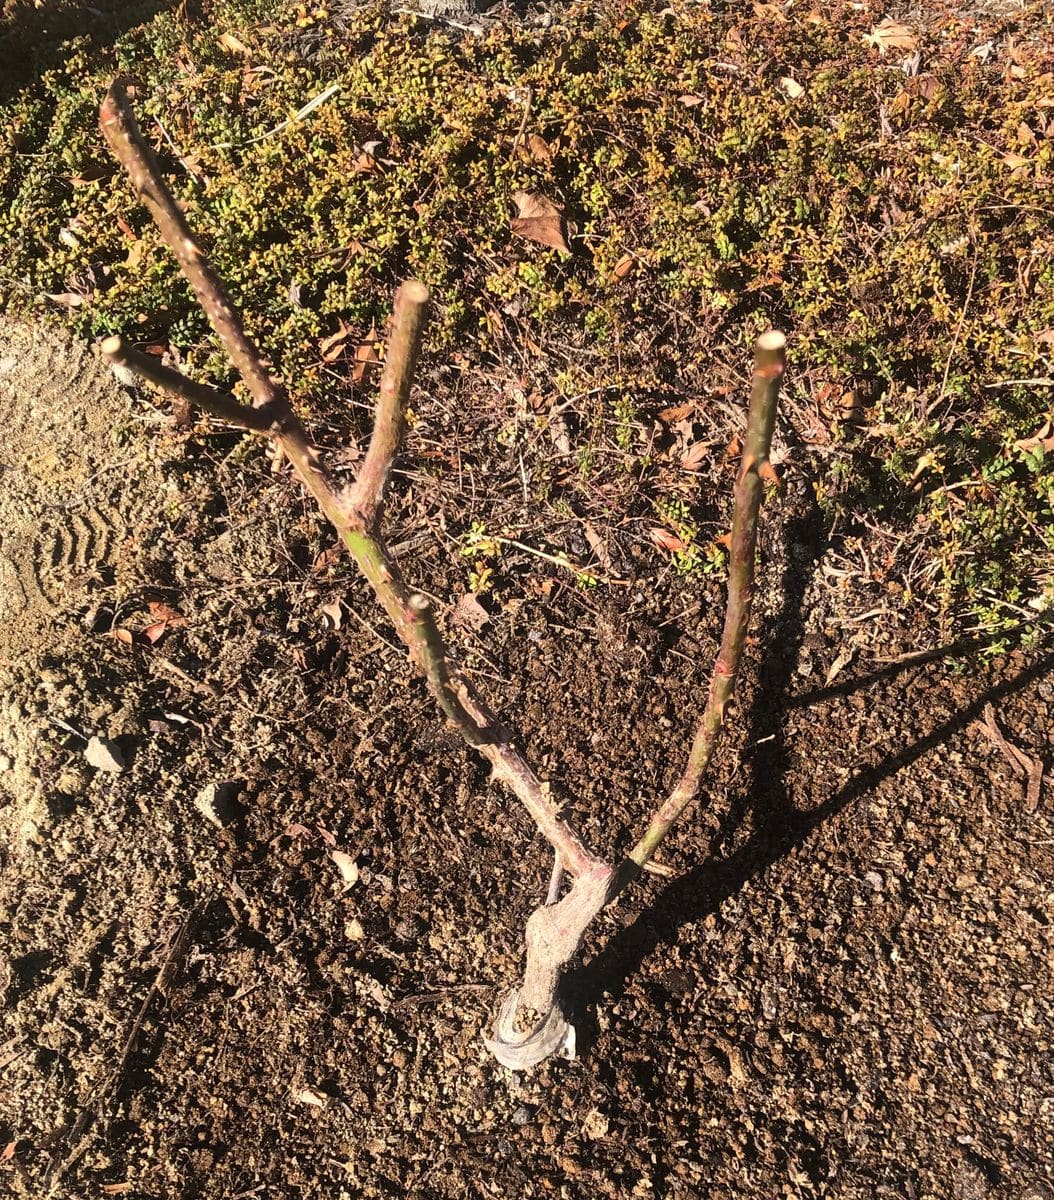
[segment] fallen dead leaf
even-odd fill
[[[780,79],[780,85],[781,89],[788,98],[795,101],[805,94],[805,88],[791,77],[787,76]]]
[[[660,411],[658,415],[659,419],[665,423],[669,424],[673,424],[687,418],[695,411],[694,403],[688,402],[682,404],[670,407]]]
[[[1054,422],[1048,419],[1032,437],[1018,440],[1014,443],[1016,448],[1025,452],[1030,452],[1041,448],[1045,453],[1054,451]]]
[[[100,1190],[103,1194],[110,1195],[118,1195],[127,1193],[131,1191],[133,1187],[132,1182],[125,1182],[100,1185]]]
[[[365,338],[357,347],[355,353],[355,365],[352,375],[352,382],[359,385],[365,376],[367,369],[372,365],[380,362],[380,357],[377,328],[374,323]]]
[[[613,563],[604,540],[589,521],[583,520],[583,531],[593,553],[605,573],[611,574],[613,570]]]
[[[329,853],[331,859],[337,867],[344,882],[343,891],[347,892],[358,882],[360,874],[359,868],[353,857],[348,853],[338,850],[333,850]]]
[[[517,216],[510,221],[512,232],[524,238],[569,254],[571,251],[564,234],[563,208],[540,193],[518,190],[511,195],[517,210]]]
[[[342,545],[338,543],[320,552],[313,561],[312,568],[313,572],[320,572],[328,569],[340,561],[342,554]]]
[[[785,24],[789,21],[787,15],[784,11],[778,4],[770,3],[754,3],[753,10],[756,17],[761,20],[770,20],[778,24]]]
[[[706,98],[693,93],[687,93],[678,97],[679,103],[686,107],[694,107],[704,103]]]
[[[656,546],[667,551],[671,554],[686,550],[686,545],[682,539],[673,532],[660,527],[654,527],[649,530],[649,537]]]
[[[218,36],[218,42],[221,47],[230,52],[245,55],[249,55],[249,48],[236,37],[228,33],[223,33]]]
[[[531,133],[526,141],[532,158],[536,161],[548,164],[552,162],[552,152],[546,140],[536,133]]]
[[[689,444],[685,449],[680,460],[681,468],[688,471],[698,471],[708,456],[708,445],[703,441],[696,441]]]
[[[454,617],[457,622],[474,631],[481,629],[491,618],[474,593],[466,593],[456,604],[454,610]]]
[[[324,362],[332,362],[339,358],[343,352],[343,344],[352,332],[350,328],[341,319],[338,331],[322,340],[319,344],[319,351]]]
[[[364,147],[359,150],[352,163],[352,170],[357,173],[368,173],[378,169],[378,160],[371,151]]]
[[[855,648],[849,648],[841,651],[832,663],[825,676],[825,686],[831,685],[844,668],[851,662],[855,652]]]
[[[168,626],[168,621],[160,620],[149,625],[140,631],[139,637],[152,645],[157,643],[164,634]]]
[[[360,920],[356,918],[352,918],[345,924],[345,936],[351,941],[356,941],[363,940],[365,936],[364,928]]]
[[[334,631],[341,629],[342,619],[342,609],[340,600],[336,600],[331,603],[323,606],[321,608],[326,628]]]
[[[330,1101],[329,1097],[311,1088],[304,1088],[297,1092],[295,1096],[297,1102],[321,1109],[326,1108]]]
[[[162,621],[172,627],[181,627],[187,625],[187,618],[175,608],[160,600],[147,600],[147,609],[157,621]]]
[[[85,297],[76,293],[68,292],[64,293],[44,293],[45,297],[62,306],[68,309],[75,309],[83,306],[86,302]]]
[[[863,38],[865,44],[869,44],[884,54],[889,50],[902,50],[913,53],[917,47],[917,36],[909,27],[890,18],[885,18],[879,25]]]

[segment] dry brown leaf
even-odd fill
[[[673,424],[687,418],[694,412],[695,408],[694,403],[688,402],[659,411],[658,418],[668,424]]]
[[[162,621],[173,627],[181,627],[187,625],[187,618],[173,607],[160,600],[152,599],[147,601],[147,608],[156,621]]]
[[[69,309],[75,309],[83,306],[86,302],[85,297],[79,294],[71,292],[53,294],[51,293],[43,293],[47,298],[60,305]]]
[[[342,556],[342,546],[338,543],[324,550],[317,555],[312,565],[313,572],[320,572],[329,568],[339,562]]]
[[[221,33],[217,39],[220,47],[230,52],[245,55],[249,55],[249,48],[234,35],[227,33]]]
[[[732,547],[732,536],[730,532],[718,536],[714,541],[715,545],[728,551],[730,551]]]
[[[594,526],[588,521],[583,521],[583,531],[594,555],[604,571],[609,574],[613,572],[613,562],[603,538],[598,533]]]
[[[536,133],[531,133],[526,141],[532,158],[536,161],[548,164],[552,162],[552,152],[546,140]]]
[[[454,620],[472,630],[477,631],[487,624],[490,619],[490,615],[480,603],[475,593],[466,593],[456,604],[454,610]]]
[[[687,446],[680,459],[680,466],[686,471],[698,471],[708,456],[708,448],[706,443],[702,441],[696,441]]]
[[[380,358],[377,329],[374,323],[365,338],[357,347],[355,353],[355,365],[352,376],[352,381],[356,384],[361,383],[369,366],[380,362]]]
[[[1007,167],[1010,168],[1012,174],[1024,173],[1031,164],[1030,159],[1013,152],[1009,152],[1003,156],[1002,160]]]
[[[518,190],[511,195],[518,214],[511,222],[512,233],[569,254],[570,248],[564,234],[563,209],[541,193]]]
[[[694,107],[704,103],[706,99],[698,94],[688,93],[678,97],[679,103],[686,107]]]
[[[755,17],[761,20],[770,20],[778,24],[786,24],[789,19],[779,4],[755,2],[753,8]]]
[[[1031,452],[1041,448],[1044,453],[1054,452],[1054,422],[1047,420],[1033,436],[1015,441],[1015,448],[1025,452]]]
[[[319,344],[319,350],[324,362],[333,362],[343,354],[343,344],[351,333],[351,329],[341,320],[339,328],[337,332],[323,339]]]
[[[864,42],[871,45],[884,54],[889,50],[903,50],[909,53],[916,51],[918,40],[916,34],[907,26],[890,18],[885,18],[879,25],[863,38]]]
[[[940,93],[942,86],[939,79],[933,73],[924,73],[907,79],[904,89],[911,95],[929,101],[933,99]]]
[[[168,626],[168,621],[160,620],[149,625],[140,631],[139,637],[146,642],[152,645],[157,643],[164,634]]]
[[[781,479],[770,461],[766,459],[760,465],[758,470],[759,476],[763,481],[777,487],[781,487]]]
[[[654,527],[649,530],[649,537],[656,546],[667,551],[672,554],[685,550],[686,546],[682,539],[673,532],[660,527]]]

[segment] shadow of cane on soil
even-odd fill
[[[673,882],[626,927],[615,935],[600,953],[566,977],[562,1002],[577,1031],[579,1056],[587,1057],[598,1035],[596,1008],[601,995],[614,1004],[650,954],[677,939],[680,929],[713,914],[747,884],[805,842],[819,828],[883,782],[908,767],[982,716],[986,706],[1011,696],[1054,671],[1054,652],[1049,652],[1011,678],[985,690],[950,719],[874,767],[864,767],[823,804],[805,814],[795,808],[781,777],[785,761],[782,736],[778,728],[763,770],[775,772],[767,778],[758,770],[754,778],[765,782],[744,792],[755,799],[758,828],[745,845],[717,861],[703,862]],[[759,696],[752,724],[752,733],[764,735],[770,719],[781,727],[784,713],[801,705],[778,693]],[[920,664],[917,658],[861,679],[813,693],[811,700],[846,693]],[[962,642],[922,659],[923,665],[939,657],[962,653]],[[784,689],[792,676],[796,653],[787,655],[782,675]],[[726,820],[719,836],[729,836],[732,831]],[[986,643],[970,643],[976,651]],[[737,811],[744,816],[747,808],[742,804]]]

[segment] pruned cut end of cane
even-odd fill
[[[425,305],[429,299],[429,290],[424,283],[416,279],[410,279],[403,282],[399,290],[401,294],[408,302],[418,305]]]
[[[759,336],[756,343],[757,350],[772,353],[785,349],[787,344],[787,340],[785,334],[778,330],[771,330]]]

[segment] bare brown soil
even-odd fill
[[[0,573],[0,993],[0,1191],[18,1197],[294,1198],[374,1196],[873,1197],[1051,1200],[1054,1123],[1050,782],[1036,790],[993,741],[992,721],[1027,758],[1053,767],[1051,649],[987,663],[976,646],[912,661],[927,632],[896,627],[881,592],[829,539],[809,501],[808,460],[787,455],[785,492],[768,505],[758,637],[727,754],[665,858],[673,877],[649,877],[602,919],[569,986],[581,1056],[516,1078],[489,1059],[480,1035],[521,966],[522,924],[546,885],[547,857],[528,821],[445,726],[322,524],[292,483],[271,473],[263,449],[216,428],[177,432],[61,334],[6,324],[0,365]],[[516,586],[485,600],[491,620],[477,632],[448,612],[449,635],[599,849],[618,849],[677,772],[719,633],[720,579],[671,575],[625,521],[604,531],[622,585],[588,590],[536,557],[508,561]],[[466,590],[451,533],[516,506],[530,520],[521,463],[495,443],[491,398],[422,403],[394,501],[392,542],[414,577],[445,601]],[[112,631],[156,625],[159,600],[185,615],[154,644],[125,644]],[[111,739],[127,763],[122,773],[94,769],[83,757],[89,735]],[[566,528],[546,544],[582,556],[581,533]],[[213,804],[222,829],[194,802],[212,785],[227,785]]]

